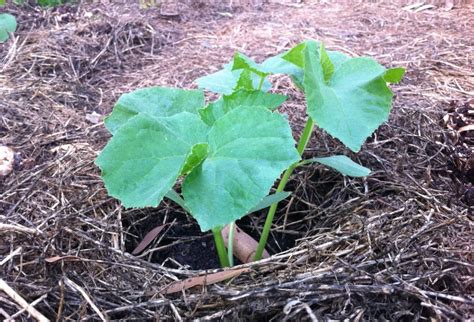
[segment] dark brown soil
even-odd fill
[[[8,5],[5,10],[17,16],[20,28],[12,39],[0,47],[0,143],[16,150],[15,172],[0,180],[0,279],[50,320],[115,319],[156,320],[218,319],[233,320],[317,320],[334,319],[365,320],[466,320],[474,313],[473,286],[473,130],[466,130],[472,119],[474,29],[474,8],[469,4],[449,1],[426,7],[408,7],[403,2],[377,3],[325,3],[288,1],[179,1],[177,8],[139,9],[137,2],[86,3],[43,10],[37,7]],[[242,266],[252,270],[228,281],[169,295],[160,292],[175,280],[215,271],[218,266],[211,235],[201,232],[195,221],[167,200],[156,209],[127,210],[107,195],[94,160],[110,136],[101,122],[90,121],[93,112],[105,117],[121,94],[140,87],[156,85],[194,88],[193,79],[220,68],[238,50],[260,61],[311,37],[325,42],[327,47],[354,55],[371,55],[388,67],[405,66],[408,72],[401,84],[393,86],[395,97],[392,115],[356,155],[349,152],[322,131],[316,130],[308,147],[307,157],[345,153],[374,171],[366,180],[345,178],[316,164],[296,172],[287,188],[294,194],[279,207],[269,248],[273,258]],[[303,98],[286,77],[274,78],[275,90],[291,97],[281,110],[288,114],[297,137],[305,121]],[[0,318],[32,319],[13,298],[0,289]],[[168,225],[147,250],[136,257],[130,253],[149,230],[164,223]],[[262,211],[239,221],[240,227],[257,239],[266,214]]]
[[[148,248],[156,249],[145,259],[150,261],[174,268],[184,266],[191,269],[200,270],[210,269],[219,267],[219,261],[217,256],[212,234],[208,233],[204,234],[200,231],[199,227],[189,220],[189,217],[181,213],[171,213],[169,216],[172,224],[160,233],[155,243]],[[129,234],[125,245],[127,250],[130,254],[134,250],[140,240],[133,236],[142,236],[156,226],[160,226],[163,221],[163,215],[157,214],[156,216],[150,217],[146,217],[146,220],[139,221],[132,217],[125,219],[123,225]]]
[[[171,267],[184,267],[195,270],[215,269],[220,267],[212,233],[202,233],[198,225],[188,215],[178,212],[174,212],[169,214],[157,213],[153,216],[145,217],[139,215],[130,217],[123,221],[124,228],[127,232],[125,243],[126,250],[131,254],[145,234],[165,221],[166,216],[172,223],[158,235],[154,243],[148,247],[149,251],[146,251],[140,255],[150,261]],[[296,239],[304,236],[305,232],[282,230],[284,231],[273,231],[269,239],[267,248],[272,255],[288,250],[294,247]],[[257,240],[260,236],[261,228],[253,217],[263,217],[267,214],[261,211],[236,222],[238,226]],[[242,264],[238,259],[234,258],[234,265]],[[281,218],[277,216],[275,220],[279,222]],[[283,201],[280,206],[286,206]],[[150,249],[154,250],[149,254]]]

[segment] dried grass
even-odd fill
[[[395,4],[324,4],[272,3],[247,7],[217,3],[213,5],[181,3],[179,18],[161,17],[159,9],[140,11],[133,5],[83,5],[42,11],[32,8],[7,8],[18,16],[21,28],[12,41],[0,46],[0,91],[0,143],[13,147],[18,157],[14,173],[0,180],[0,278],[48,318],[58,320],[101,319],[275,319],[466,319],[473,314],[473,210],[467,206],[473,178],[466,175],[466,163],[472,155],[468,132],[463,134],[464,140],[453,140],[452,129],[446,128],[443,117],[455,107],[468,106],[474,90],[473,57],[473,7],[466,4],[447,11],[442,6],[414,12]],[[126,245],[136,243],[147,231],[139,229],[142,222],[175,221],[186,227],[197,227],[191,219],[183,219],[175,205],[166,202],[157,209],[123,210],[118,202],[108,197],[93,161],[109,136],[101,124],[93,124],[85,117],[93,111],[105,116],[121,93],[140,86],[159,85],[191,87],[194,78],[219,68],[237,49],[260,60],[307,38],[323,39],[329,48],[375,57],[387,66],[407,66],[406,80],[394,87],[396,96],[393,114],[355,158],[375,171],[367,180],[346,178],[314,165],[298,172],[290,183],[295,195],[279,212],[274,232],[297,238],[296,246],[255,264],[243,265],[252,271],[231,281],[164,297],[159,291],[172,281],[199,273],[169,261],[166,267],[152,260],[154,256],[135,257],[128,253]],[[298,133],[304,121],[302,97],[284,77],[276,79],[278,91],[287,94],[294,100],[284,107]],[[346,151],[325,133],[316,131],[307,155],[322,155]],[[25,320],[29,317],[11,298],[0,292],[0,315]],[[254,215],[246,228],[254,233],[264,220],[264,213]]]

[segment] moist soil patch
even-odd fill
[[[208,232],[204,233],[200,230],[199,225],[177,205],[165,200],[163,210],[151,211],[147,214],[142,211],[123,220],[123,227],[126,233],[125,245],[128,252],[132,253],[145,235],[155,227],[163,225],[169,225],[159,233],[152,244],[140,256],[152,262],[173,268],[180,267],[196,270],[206,270],[220,268],[212,233]],[[312,225],[312,218],[307,216],[311,209],[310,199],[303,202],[297,202],[291,197],[279,203],[279,209],[274,218],[274,222],[277,228],[271,232],[266,249],[273,255],[289,250],[294,247],[298,240],[307,236],[308,225]],[[321,166],[316,172],[309,167],[295,171],[295,177],[309,175],[310,179],[318,183],[311,187],[310,194],[321,201],[319,206],[323,209],[327,206],[330,210],[340,177],[333,174],[326,176],[321,172]],[[258,241],[263,227],[267,211],[259,211],[236,221],[237,226]],[[299,181],[294,179],[288,182],[286,190],[293,191],[298,189]],[[318,230],[324,231],[324,216],[321,214]],[[234,258],[235,265],[242,264],[238,259]]]
[[[165,216],[171,223],[156,238],[156,242],[147,248],[154,250],[150,253],[145,250],[141,256],[146,257],[149,261],[174,268],[183,267],[194,270],[202,270],[215,269],[220,267],[212,234],[208,232],[203,234],[198,225],[185,214],[174,212],[168,215],[158,214],[146,217],[146,220],[140,220],[134,216],[123,221],[124,229],[128,232],[125,245],[128,252],[132,253],[145,234],[155,227],[162,225],[166,221]],[[295,244],[297,237],[304,235],[304,232],[286,231],[275,231],[270,235],[267,247],[271,254],[274,254],[291,249]],[[255,219],[248,216],[236,222],[239,227],[258,241],[259,236],[262,226],[256,226]],[[238,259],[234,258],[235,265],[243,264]],[[280,217],[276,216],[275,220],[280,221]],[[260,217],[264,218],[263,212]],[[258,214],[253,214],[253,216],[258,216]]]
[[[17,17],[19,29],[9,41],[0,45],[0,143],[14,149],[16,162],[13,173],[0,179],[0,279],[49,320],[116,319],[157,320],[203,319],[268,320],[344,319],[355,320],[466,320],[474,314],[472,277],[474,273],[472,198],[472,98],[474,79],[472,72],[473,6],[456,1],[424,6],[408,6],[403,2],[377,3],[297,3],[293,1],[182,1],[174,8],[141,9],[135,2],[83,3],[46,9],[30,6],[7,5],[4,9]],[[366,143],[359,154],[352,154],[321,130],[314,131],[306,157],[345,154],[374,171],[367,179],[350,179],[315,164],[294,173],[287,189],[294,193],[279,206],[269,245],[270,259],[240,266],[251,270],[225,282],[167,295],[161,291],[176,280],[219,271],[212,236],[201,232],[193,219],[168,200],[155,209],[125,209],[107,194],[94,161],[110,136],[101,123],[121,94],[146,86],[196,87],[192,80],[220,69],[237,49],[259,62],[309,38],[325,41],[328,48],[359,56],[371,56],[387,67],[404,66],[408,70],[403,82],[393,87],[395,96],[391,117]],[[291,97],[281,110],[287,114],[297,138],[305,122],[304,99],[288,78],[276,77],[272,81],[277,92]],[[0,315],[2,319],[31,320],[29,313],[13,298],[0,290]],[[263,210],[241,220],[239,226],[257,240],[266,214]],[[168,224],[154,242],[139,255],[130,254],[145,234],[154,227]]]

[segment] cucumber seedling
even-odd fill
[[[326,165],[346,175],[357,177],[369,175],[370,170],[341,155],[300,160],[316,124],[356,153],[363,143],[388,117],[391,108],[392,94],[386,83],[400,81],[404,73],[402,68],[386,69],[371,58],[352,58],[339,52],[326,51],[322,43],[314,41],[306,41],[285,52],[258,64],[243,54],[236,53],[231,61],[222,70],[196,80],[201,89],[193,90],[159,87],[139,89],[121,96],[104,124],[113,136],[97,159],[96,164],[100,167],[105,185],[110,195],[119,199],[127,208],[156,207],[166,197],[176,202],[196,219],[202,231],[212,230],[221,265],[230,266],[221,232],[222,228],[258,209],[270,207],[254,259],[260,259],[266,244],[278,202],[290,195],[283,190],[293,171],[299,166],[314,162]],[[285,96],[268,92],[272,86],[266,77],[271,74],[288,74],[306,97],[308,120],[297,144],[294,140],[289,121],[276,109],[286,100]],[[219,99],[206,105],[203,89],[221,94]],[[270,189],[283,172],[275,194],[269,195]],[[177,181],[181,182],[182,196],[173,190]]]

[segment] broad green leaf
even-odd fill
[[[263,106],[271,110],[278,108],[285,101],[287,97],[284,95],[268,93],[261,91],[250,91],[240,90],[230,95],[225,95],[216,101],[209,104],[206,108],[199,110],[201,117],[206,124],[211,125],[219,118],[221,117],[231,110],[239,106]]]
[[[278,192],[274,194],[268,195],[261,200],[258,205],[251,209],[247,214],[249,214],[269,207],[273,204],[281,201],[285,199],[292,194],[291,192],[283,191],[282,192]],[[173,201],[189,213],[190,213],[189,209],[186,204],[184,200],[177,192],[172,189],[165,194],[165,197]]]
[[[353,151],[359,151],[362,144],[388,117],[391,107],[392,94],[384,79],[386,69],[371,58],[350,58],[341,63],[328,80],[324,79],[328,74],[324,63],[325,59],[321,54],[320,46],[315,42],[307,41],[304,56],[304,86],[307,102],[307,112],[318,126],[340,140]]]
[[[268,59],[262,65],[264,70],[273,73],[284,73],[290,75],[296,86],[305,91],[308,108],[308,113],[319,126],[335,137],[339,139],[347,146],[354,151],[358,151],[363,143],[383,122],[387,120],[391,105],[392,93],[384,82],[399,82],[403,75],[405,69],[397,68],[387,70],[370,58],[351,58],[343,53],[332,51],[326,51],[323,45],[314,41],[308,41],[300,44],[287,52]]]
[[[5,4],[5,0],[0,0],[0,6],[4,6]]]
[[[290,195],[291,195],[291,192],[281,191],[283,192],[278,192],[274,194],[268,195],[261,200],[258,205],[253,208],[248,212],[251,213],[270,207],[272,204],[277,203],[285,199]]]
[[[108,130],[113,134],[130,119],[138,114],[144,114],[156,117],[171,116],[183,112],[187,112],[197,114],[199,109],[205,106],[204,93],[200,90],[187,90],[171,88],[157,87],[150,87],[136,90],[130,93],[124,94],[120,97],[114,108],[112,113],[106,118],[105,123]]]
[[[16,31],[17,27],[17,23],[16,18],[12,15],[7,13],[4,13],[0,14],[0,42],[4,42],[8,40],[9,36],[9,33],[12,33]]]
[[[281,172],[300,159],[299,158],[288,122],[281,115],[274,113],[263,107],[240,107],[234,109],[216,121],[208,134],[209,154],[207,158],[187,176],[182,186],[183,196],[193,216],[198,222],[203,232],[216,227],[223,226],[244,216],[267,195],[275,180],[280,176]]]
[[[344,155],[336,155],[338,156],[324,157],[314,158],[302,161],[301,164],[305,164],[317,162],[332,168],[344,175],[355,177],[364,177],[370,174],[371,170],[356,163],[346,156]]]
[[[209,150],[208,144],[206,143],[198,143],[192,147],[191,152],[187,157],[183,166],[180,173],[181,175],[185,175],[189,173],[204,160],[208,154]]]
[[[199,87],[215,93],[226,94],[231,94],[236,86],[240,76],[242,70],[233,71],[229,69],[223,69],[215,73],[207,75],[196,80]]]
[[[405,73],[405,69],[403,68],[391,68],[393,69],[388,69],[383,76],[385,81],[391,83],[396,83],[400,82],[403,77]]]
[[[238,106],[263,106],[271,110],[277,109],[280,105],[284,103],[287,98],[285,95],[269,93],[261,91],[248,91],[240,90],[228,96],[224,96],[223,101],[225,107],[230,110]]]
[[[345,62],[350,59],[350,57],[340,52],[336,51],[327,51],[327,55],[328,55],[334,67],[334,70],[336,70]]]
[[[183,112],[172,116],[160,117],[153,117],[149,115],[139,114],[132,118],[117,130],[114,135],[98,157],[96,163],[102,171],[102,177],[110,195],[120,199],[125,207],[136,207],[157,206],[164,196],[174,185],[188,156],[196,144],[206,142],[207,127],[197,115],[187,112]]]

